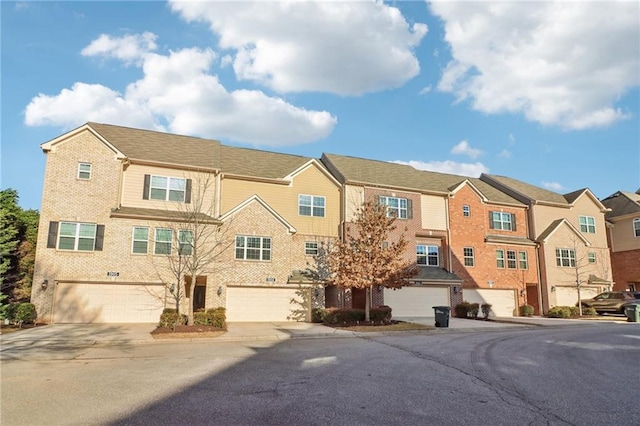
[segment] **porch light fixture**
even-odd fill
[[[554,292],[556,291],[556,286],[551,286],[551,291]]]
[[[174,294],[175,290],[175,285],[176,284],[172,283],[169,290],[170,290],[170,293]]]
[[[222,286],[219,286],[217,290],[217,295],[220,296],[222,294],[223,290]]]
[[[42,290],[46,290],[48,286],[49,282],[48,283],[48,279],[45,279],[41,284],[41,286]]]
[[[453,286],[453,292],[454,294],[458,294],[458,288],[457,286]]]

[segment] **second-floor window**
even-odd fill
[[[519,268],[523,270],[529,269],[528,268],[528,263],[527,252],[525,251],[520,251],[519,254]]]
[[[172,201],[190,203],[191,195],[191,179],[152,175],[144,175],[144,182],[143,199],[159,200],[166,201]]]
[[[516,224],[515,215],[510,213],[498,212],[493,211],[489,213],[490,227],[492,229],[502,230],[515,231],[516,229]]]
[[[298,207],[299,215],[303,216],[324,217],[325,215],[325,197],[321,196],[317,196],[300,194],[298,197]]]
[[[588,255],[588,263],[593,264],[597,263],[596,262],[596,253],[594,252],[589,252]]]
[[[179,230],[178,234],[179,252],[180,255],[189,256],[193,255],[193,234],[191,230]]]
[[[595,233],[596,231],[595,222],[595,218],[590,216],[580,216],[579,219],[580,228],[581,232],[586,233]]]
[[[497,249],[496,252],[496,264],[498,268],[505,268],[505,255],[504,250],[500,249]]]
[[[634,236],[636,237],[640,237],[640,218],[635,218],[633,221]]]
[[[510,269],[516,269],[517,267],[516,251],[514,250],[507,250],[507,267]]]
[[[267,237],[241,236],[236,236],[235,247],[235,258],[239,260],[257,260],[266,261],[271,260],[271,238]]]
[[[318,255],[318,243],[316,242],[305,242],[305,255],[311,256],[315,256]]]
[[[472,247],[464,247],[463,249],[464,261],[464,265],[469,267],[473,267],[475,265],[474,250]]]
[[[148,254],[149,227],[133,227],[132,246],[132,253],[137,254]]]
[[[412,205],[411,200],[404,198],[393,197],[383,196],[379,196],[379,204],[387,206],[387,217],[395,217],[401,219],[408,219],[412,218],[412,214],[411,209]]]
[[[157,228],[155,230],[154,254],[170,255],[172,251],[173,229]]]
[[[96,241],[98,226],[92,223],[60,222],[59,227],[57,248],[61,250],[86,251],[93,251],[96,247]]]
[[[466,217],[470,217],[470,206],[468,205],[463,205],[463,216]]]
[[[423,245],[417,245],[416,253],[417,255],[417,265],[438,266],[439,264],[439,257],[438,253],[439,251],[437,246]]]
[[[91,163],[79,163],[78,166],[77,177],[78,179],[87,180],[91,179],[91,173],[92,167]]]
[[[575,250],[570,249],[558,248],[556,250],[556,254],[557,266],[562,267],[576,267],[576,260]]]

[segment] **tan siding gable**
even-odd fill
[[[607,247],[606,233],[605,216],[601,211],[600,206],[592,199],[587,195],[577,198],[574,205],[567,217],[576,228],[580,230],[579,216],[587,216],[595,218],[595,226],[596,230],[595,234],[591,233],[582,233],[584,237],[588,239],[593,246],[598,247]]]
[[[358,210],[364,202],[364,188],[360,186],[349,185],[345,185],[344,189],[345,215],[345,221],[350,222],[354,221]]]
[[[613,221],[613,226],[610,230],[612,242],[612,246],[611,248],[613,252],[617,252],[640,249],[640,237],[635,237],[633,223],[634,218],[640,219],[640,213],[635,217],[631,217],[623,219],[617,219]]]
[[[421,195],[421,213],[422,229],[447,230],[447,209],[446,198],[444,197]]]

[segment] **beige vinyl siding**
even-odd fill
[[[344,189],[345,199],[345,221],[350,222],[354,220],[357,212],[364,202],[364,188],[360,186],[345,185]]]
[[[421,213],[422,229],[447,230],[446,210],[447,212],[446,198],[438,196],[421,195]]]
[[[612,251],[617,252],[640,249],[640,237],[635,237],[634,234],[633,221],[636,217],[640,219],[640,213],[639,215],[622,219],[618,219],[613,222],[614,226],[610,228],[612,244]]]
[[[534,222],[535,230],[534,238],[539,237],[547,228],[555,220],[566,217],[568,220],[572,214],[573,214],[570,209],[566,208],[546,206],[542,205],[532,205],[532,214]]]
[[[213,216],[213,211],[215,191],[215,178],[213,174],[201,173],[178,169],[132,164],[127,169],[124,173],[122,196],[122,205],[128,207],[142,208],[164,210],[180,210],[184,207],[182,203],[147,199],[143,199],[144,177],[146,174],[150,175],[171,177],[188,179],[192,179],[192,203],[196,200],[199,186],[205,188],[205,197],[203,205],[209,211],[204,213],[208,213]]]
[[[340,217],[340,194],[338,186],[316,167],[312,165],[296,175],[290,185],[283,185],[230,178],[224,178],[221,185],[222,203],[221,213],[223,214],[253,195],[257,195],[289,223],[301,234],[329,236],[337,236]],[[302,194],[325,197],[325,217],[302,216],[298,214],[298,194]]]
[[[576,202],[575,205],[571,210],[571,214],[567,216],[571,223],[578,229],[580,229],[579,216],[589,216],[595,218],[595,233],[583,233],[582,235],[588,239],[592,245],[592,246],[602,248],[607,247],[606,228],[604,215],[600,210],[600,209],[590,197],[586,195],[582,195]]]

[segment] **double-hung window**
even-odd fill
[[[82,162],[78,164],[77,177],[79,179],[85,180],[89,180],[91,177],[91,173],[92,167],[91,163],[86,163]]]
[[[500,249],[497,249],[496,252],[496,257],[497,267],[502,269],[505,268],[505,255],[504,250]]]
[[[96,240],[97,225],[90,223],[60,222],[60,226],[58,236],[58,241],[57,248],[61,250],[86,251],[91,251],[95,250]]]
[[[271,260],[271,238],[267,237],[241,236],[236,236],[235,245],[235,258],[241,260],[254,260],[267,261]]]
[[[298,207],[299,215],[303,216],[324,217],[325,215],[325,197],[321,196],[317,196],[309,195],[299,194],[298,199]]]
[[[474,250],[472,247],[464,247],[463,249],[464,261],[464,265],[469,267],[473,267],[475,265]]]
[[[525,251],[521,251],[517,254],[519,254],[519,268],[523,270],[529,269],[528,268],[528,263],[527,252]]]
[[[575,250],[570,249],[558,248],[556,250],[556,254],[557,266],[562,267],[575,267],[576,263],[576,259]]]
[[[144,178],[143,199],[148,200],[148,199],[155,200],[170,201],[190,203],[191,193],[191,179],[153,175],[145,175]]]
[[[438,266],[439,264],[439,254],[438,246],[422,245],[416,245],[417,265]]]
[[[463,205],[463,216],[466,217],[470,217],[470,206],[468,205]]]
[[[597,263],[596,262],[596,253],[594,252],[589,252],[588,255],[588,263],[593,264]]]
[[[178,234],[179,252],[180,255],[190,256],[193,252],[193,234],[191,230],[179,230]]]
[[[507,250],[507,267],[510,269],[516,269],[517,267],[516,251],[514,250]]]
[[[508,213],[491,211],[489,219],[490,219],[490,228],[493,229],[500,230],[515,231],[515,215]]]
[[[581,232],[586,233],[595,233],[596,231],[595,222],[595,218],[590,216],[579,216],[579,220],[580,228]]]
[[[169,255],[172,253],[172,249],[173,229],[157,228],[155,230],[154,253],[155,254]]]
[[[640,218],[635,218],[633,221],[634,238],[635,237],[640,237]]]
[[[148,254],[149,227],[133,227],[132,246],[132,253],[137,254]]]
[[[305,255],[310,256],[314,256],[318,255],[318,243],[316,242],[305,242]]]
[[[395,197],[379,196],[379,204],[387,206],[387,217],[395,217],[401,219],[405,219],[409,218],[410,204],[408,199]]]

